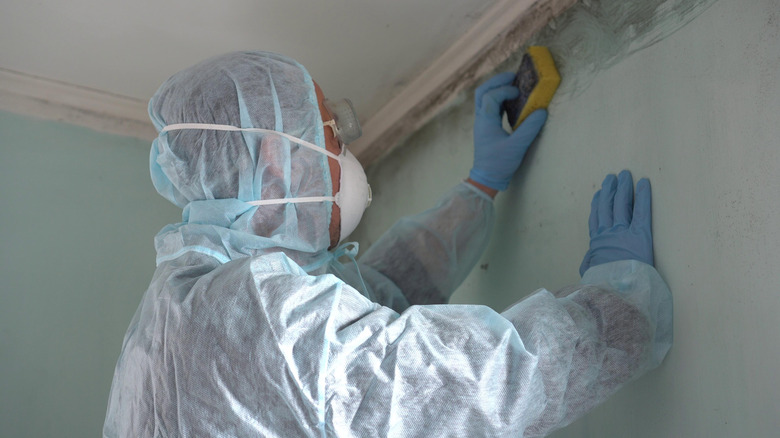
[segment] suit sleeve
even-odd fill
[[[370,247],[360,260],[361,272],[368,272],[368,277],[376,277],[375,285],[386,279],[399,288],[407,303],[403,308],[413,305],[446,303],[454,291],[463,281],[478,261],[487,246],[494,221],[493,199],[468,183],[461,183],[440,199],[436,206],[422,213],[401,219]],[[397,310],[402,310],[397,306],[392,306]]]
[[[658,365],[669,350],[672,338],[671,293],[654,268],[640,262],[624,261],[593,267],[583,278],[584,283],[555,292],[542,289],[499,314],[484,305],[440,305],[412,306],[400,315],[384,307],[376,307],[361,316],[338,312],[344,324],[335,322],[334,340],[328,380],[330,389],[326,395],[336,430],[350,429],[348,436],[477,436],[543,436],[574,421],[627,383]]]

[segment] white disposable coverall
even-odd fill
[[[153,143],[151,159],[152,178],[159,193],[184,208],[183,222],[165,227],[155,239],[158,267],[128,330],[116,368],[103,436],[220,436],[317,437],[542,436],[569,423],[628,382],[661,362],[672,342],[671,293],[654,268],[637,261],[614,262],[588,269],[580,284],[555,293],[542,289],[500,313],[481,305],[443,305],[478,260],[487,242],[494,217],[492,199],[465,182],[453,188],[432,210],[399,221],[360,258],[361,283],[352,261],[342,265],[336,258],[349,250],[328,251],[330,203],[253,207],[247,200],[332,195],[325,155],[302,149],[276,136],[206,131],[184,131],[163,134]],[[229,124],[282,131],[324,147],[323,132],[311,78],[297,62],[271,53],[243,52],[211,59],[171,77],[151,99],[150,113],[159,130],[167,124],[191,122]]]

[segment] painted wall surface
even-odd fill
[[[153,236],[167,223],[181,221],[181,212],[155,192],[148,173],[148,142],[93,132],[87,129],[0,112],[0,280],[0,437],[95,437],[101,434],[113,371],[127,327],[154,270]]]
[[[561,88],[550,108],[550,117],[538,143],[533,146],[509,189],[496,199],[497,220],[490,245],[476,268],[453,297],[454,303],[482,303],[500,311],[538,288],[556,289],[579,281],[578,266],[588,246],[587,223],[591,199],[605,174],[630,168],[636,177],[649,177],[653,187],[653,221],[657,267],[672,289],[675,301],[675,345],[660,368],[622,389],[615,397],[555,437],[771,437],[780,431],[780,382],[776,370],[780,360],[780,186],[780,4],[777,0],[719,0],[715,2],[655,1],[655,7],[624,21],[625,27],[609,29],[591,9],[603,7],[617,20],[631,15],[631,7],[647,3],[633,0],[620,10],[619,0],[582,2],[539,36],[538,42],[551,46],[564,78]],[[469,92],[368,172],[375,198],[355,235],[364,250],[399,217],[429,208],[440,194],[466,177],[471,164],[473,104]],[[517,58],[507,63],[507,71],[518,66]],[[569,44],[579,44],[579,50],[565,51]]]

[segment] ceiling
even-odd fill
[[[83,0],[3,0],[0,9],[0,68],[147,101],[162,82],[174,73],[210,56],[234,50],[264,50],[287,54],[302,63],[330,97],[351,97],[365,122],[468,30],[496,0],[344,0],[323,1],[291,0],[161,0],[109,1]]]

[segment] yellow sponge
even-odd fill
[[[520,89],[520,96],[516,99],[504,102],[503,106],[513,130],[517,129],[527,116],[537,109],[547,108],[560,83],[561,79],[553,60],[550,51],[544,46],[530,46],[523,57],[513,84]]]

